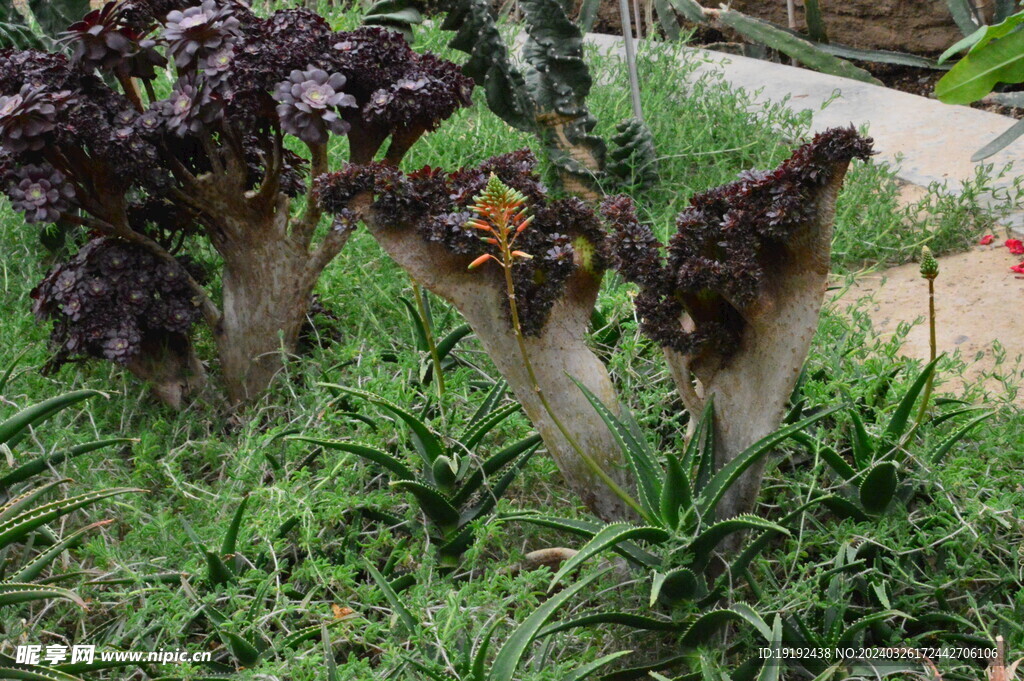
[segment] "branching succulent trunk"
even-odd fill
[[[497,271],[467,272],[465,262],[437,244],[427,243],[415,231],[377,223],[371,218],[366,221],[380,246],[421,285],[452,303],[462,313],[539,432],[568,485],[597,516],[607,521],[631,517],[631,511],[576,454],[546,411],[528,377],[504,301],[505,292]],[[615,482],[627,490],[633,485],[614,437],[570,377],[577,379],[617,413],[618,402],[606,367],[586,345],[585,335],[601,278],[579,269],[571,278],[564,294],[555,304],[539,337],[526,336],[526,346],[540,386],[555,413],[580,444]]]
[[[811,220],[797,228],[784,246],[769,254],[772,269],[755,301],[740,311],[745,324],[739,348],[725,356],[718,347],[708,347],[696,354],[686,355],[667,348],[665,355],[683,399],[691,414],[701,414],[704,400],[714,397],[716,467],[721,468],[752,444],[777,429],[808,353],[817,326],[829,271],[833,220],[836,200],[848,163],[833,168],[831,176],[812,199]],[[728,490],[718,509],[718,517],[729,517],[752,510],[761,486],[764,464],[762,458]],[[697,379],[696,387],[691,381],[691,376]]]

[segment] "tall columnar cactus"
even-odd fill
[[[447,173],[427,168],[407,176],[386,164],[352,165],[320,179],[314,192],[324,210],[349,219],[362,218],[383,248],[420,284],[450,301],[461,311],[524,406],[571,487],[602,519],[622,518],[630,513],[622,502],[578,456],[550,417],[551,410],[616,484],[628,489],[631,482],[615,438],[572,379],[579,381],[613,411],[620,409],[606,369],[583,340],[604,271],[614,267],[642,289],[636,301],[645,332],[663,347],[690,414],[701,414],[705,400],[714,394],[719,466],[777,427],[815,329],[828,270],[834,201],[850,159],[868,155],[871,143],[850,130],[835,129],[817,136],[775,171],[746,173],[738,182],[699,195],[678,219],[679,231],[669,246],[667,261],[650,229],[638,222],[629,199],[622,197],[606,200],[599,213],[578,199],[549,199],[533,172],[535,161],[526,151],[497,157],[478,167]],[[472,228],[470,207],[492,174],[525,196],[535,220],[516,245],[533,258],[517,260],[512,269],[516,302],[537,379],[550,401],[550,410],[542,404],[522,363],[500,272],[467,272],[467,267],[484,249],[496,247]],[[759,468],[746,476],[720,507],[729,516],[750,505],[761,477]]]
[[[526,38],[522,51],[523,65],[521,70],[513,65],[486,0],[449,0],[441,6],[449,12],[441,28],[457,32],[449,45],[470,55],[463,71],[485,89],[488,105],[493,112],[515,128],[539,135],[547,155],[557,169],[564,188],[575,195],[595,201],[599,196],[597,182],[605,177],[606,141],[592,133],[597,122],[585,103],[593,82],[583,56],[583,37],[579,27],[570,20],[558,0],[522,0],[519,4],[525,19]],[[644,152],[641,164],[653,170],[653,145],[641,145],[631,150]],[[627,143],[633,143],[636,134],[622,138]],[[637,120],[633,127],[647,128]]]

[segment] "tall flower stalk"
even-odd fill
[[[934,362],[937,355],[936,324],[934,282],[939,272],[939,266],[930,249],[924,245],[922,252],[920,271],[922,278],[926,279],[928,283],[929,306],[930,362]],[[934,371],[928,376],[924,391],[922,401],[918,412],[916,421],[918,425],[922,422],[928,407],[933,387]]]
[[[583,448],[552,407],[539,383],[531,361],[520,320],[515,291],[513,268],[516,261],[532,259],[532,255],[515,248],[516,239],[529,227],[533,220],[525,206],[527,200],[524,194],[504,184],[496,175],[492,173],[484,190],[470,207],[475,216],[466,222],[466,227],[484,232],[487,236],[481,237],[483,242],[493,247],[494,252],[483,253],[469,265],[469,269],[475,269],[492,260],[502,268],[513,330],[528,378],[531,387],[558,430],[576,453],[594,473],[611,489],[614,494],[646,520],[647,516],[641,505],[608,474]]]

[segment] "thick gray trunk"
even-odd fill
[[[282,240],[268,243],[249,243],[237,254],[226,255],[223,273],[223,299],[221,324],[216,333],[222,372],[230,401],[235,404],[251,401],[264,392],[283,365],[284,356],[293,353],[316,279],[307,273],[309,257],[305,251]]]
[[[556,426],[531,385],[504,304],[504,285],[494,264],[467,273],[466,264],[439,245],[427,243],[415,231],[378,225],[369,219],[370,230],[385,251],[422,286],[452,303],[465,317],[489,355],[514,392],[543,439],[568,485],[599,518],[613,520],[631,517],[631,511],[580,458]],[[586,345],[584,338],[601,279],[580,271],[571,278],[564,295],[555,304],[541,336],[527,338],[526,345],[540,385],[554,412],[587,453],[624,489],[632,489],[633,482],[613,436],[569,376],[580,381],[616,413],[620,409],[607,369]]]
[[[827,283],[835,203],[847,166],[843,165],[835,170],[834,176],[815,198],[815,219],[806,225],[787,242],[783,253],[776,254],[772,262],[778,265],[766,278],[765,289],[752,306],[742,311],[745,325],[739,350],[728,356],[719,355],[714,348],[693,356],[685,356],[670,350],[665,354],[684,401],[691,413],[699,414],[703,400],[710,396],[714,398],[716,467],[722,467],[754,443],[777,429],[806,358],[816,329]],[[751,511],[759,494],[765,462],[762,458],[760,463],[750,468],[726,494],[718,509],[718,517],[723,518]],[[697,377],[697,386],[690,385],[691,377]]]

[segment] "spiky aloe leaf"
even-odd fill
[[[677,568],[666,573],[657,573],[652,581],[649,605],[653,607],[659,599],[670,605],[695,598],[701,593],[701,586],[697,576],[692,570],[685,568]]]
[[[418,625],[416,619],[406,607],[399,596],[388,581],[372,564],[366,563],[365,567],[391,607],[409,633],[414,632]]]
[[[559,570],[553,577],[549,585],[549,590],[553,589],[565,576],[575,570],[584,562],[595,555],[627,541],[645,541],[655,543],[665,542],[671,536],[662,528],[647,526],[636,526],[625,522],[608,524],[602,529],[572,557],[564,562]]]
[[[0,424],[0,443],[5,444],[13,448],[27,433],[27,429],[49,418],[55,414],[84,400],[99,396],[107,396],[103,393],[95,390],[77,390],[53,397],[23,409]]]
[[[0,547],[4,547],[23,538],[30,532],[55,519],[104,499],[115,496],[132,492],[144,492],[145,490],[133,488],[116,488],[112,489],[90,492],[56,501],[28,510],[0,523]]]
[[[645,441],[641,438],[637,438],[635,433],[621,420],[592,392],[574,377],[569,376],[581,391],[606,425],[629,463],[637,480],[639,501],[650,516],[657,516],[661,495],[661,471]]]
[[[679,645],[684,648],[693,647],[705,641],[727,622],[746,619],[744,615],[732,609],[718,609],[703,614],[693,621],[680,640]]]
[[[113,520],[103,520],[86,526],[70,534],[48,547],[36,556],[28,563],[7,578],[11,582],[29,582],[33,580],[61,553],[68,548],[73,546],[89,532],[99,527],[109,524]]]
[[[679,460],[670,453],[667,457],[667,465],[665,479],[660,500],[658,517],[665,528],[672,530],[678,527],[683,513],[692,509],[693,497],[688,478]]]
[[[872,467],[861,483],[859,490],[861,505],[869,514],[876,515],[883,513],[892,501],[898,485],[898,475],[896,463],[891,462],[881,462]]]
[[[261,652],[252,642],[241,636],[233,632],[225,631],[218,631],[219,634],[228,650],[235,659],[239,662],[241,666],[250,667],[256,664],[259,660],[261,656]]]
[[[853,426],[853,430],[851,435],[853,456],[857,469],[863,471],[869,466],[873,459],[875,453],[871,438],[868,434],[862,418],[856,409],[852,409],[850,413]]]
[[[504,420],[522,409],[518,402],[514,402],[492,411],[469,425],[459,441],[466,450],[473,451],[486,435]]]
[[[29,507],[36,499],[44,495],[54,488],[62,484],[70,482],[69,478],[54,480],[50,482],[28,490],[21,494],[8,500],[0,509],[0,523],[4,522],[20,513],[22,509]]]
[[[493,475],[528,451],[535,451],[542,441],[540,436],[536,434],[518,441],[501,450],[483,461],[480,466],[469,475],[452,498],[453,505],[459,506],[467,501],[480,490],[486,478]],[[517,465],[525,464],[525,460],[517,463]]]
[[[427,465],[432,465],[435,458],[445,453],[445,448],[439,436],[426,424],[420,419],[404,409],[384,398],[369,392],[334,384],[320,384],[329,388],[343,393],[362,398],[371,403],[386,410],[404,422],[410,429],[414,444]]]
[[[222,556],[228,556],[236,553],[237,541],[245,511],[249,501],[249,494],[243,495],[243,497],[236,510],[228,527],[222,544],[221,553]]]
[[[27,345],[10,361],[0,378],[0,393],[4,393],[5,389],[20,361],[31,348],[31,345]],[[2,43],[3,22],[6,21],[4,12],[9,11],[6,7],[0,8],[0,46]]]
[[[975,31],[978,27],[978,23],[972,6],[969,0],[946,0],[947,6],[954,21],[963,34],[968,35]]]
[[[601,624],[612,624],[621,625],[640,630],[669,632],[680,631],[688,627],[688,623],[642,616],[631,613],[611,611],[601,611],[587,614],[579,617],[546,626],[538,635],[538,638],[545,637],[564,631]]]
[[[521,469],[537,450],[540,443],[538,435],[538,441],[534,442],[494,484],[484,491],[479,502],[462,514],[459,522],[464,523],[481,518],[492,511],[499,498],[501,498],[518,475]]]
[[[468,436],[469,431],[486,416],[497,408],[497,406],[507,391],[508,383],[503,379],[498,379],[492,386],[474,414],[469,421],[469,425],[467,431],[457,439],[464,442]]]
[[[979,162],[1000,151],[1023,135],[1024,135],[1024,121],[1018,121],[988,143],[971,156],[971,162]]]
[[[509,636],[499,650],[492,664],[488,681],[512,681],[529,647],[536,638],[539,632],[557,611],[578,593],[587,587],[596,579],[602,575],[601,571],[580,580],[547,600],[529,615]]]
[[[73,602],[83,608],[87,607],[85,601],[72,591],[61,587],[5,581],[0,584],[0,606],[4,606],[37,600],[52,599],[61,599]]]
[[[769,23],[736,11],[728,10],[719,10],[718,19],[725,25],[751,40],[777,50],[815,70],[828,74],[880,85],[881,83],[865,70],[819,49],[813,44]]]
[[[897,447],[907,434],[907,427],[913,408],[929,379],[934,374],[937,364],[944,356],[940,356],[925,366],[899,402],[880,439],[880,445],[875,453],[883,456],[888,454],[891,448]]]
[[[844,498],[836,496],[832,496],[822,503],[831,511],[839,517],[852,519],[858,522],[862,522],[868,520],[868,516],[855,504]]]
[[[777,430],[754,443],[724,466],[709,480],[707,485],[702,491],[697,503],[705,520],[710,519],[722,497],[729,488],[751,465],[774,449],[780,443],[789,438],[792,434],[804,431],[807,427],[837,411],[841,406],[835,406],[808,417],[798,422]]]
[[[970,421],[952,434],[934,449],[926,455],[929,462],[935,466],[940,465],[948,454],[952,447],[983,421],[991,417],[995,412],[986,412]]]
[[[793,440],[799,443],[810,453],[817,453],[834,472],[843,480],[849,480],[858,475],[852,466],[832,447],[804,433],[796,433],[792,435]]]
[[[416,478],[415,472],[399,459],[375,447],[356,442],[326,439],[300,435],[296,436],[289,436],[287,440],[307,442],[322,447],[351,453],[382,466],[392,474],[397,480],[411,480]]]
[[[21,681],[83,681],[80,678],[57,670],[38,666],[30,666],[11,664],[0,664],[0,678]]]
[[[66,450],[35,458],[23,464],[0,479],[0,489],[4,489],[23,481],[46,470],[50,467],[59,465],[65,461],[108,446],[138,441],[132,438],[111,438],[85,443],[71,447]]]
[[[392,487],[410,492],[414,495],[423,511],[431,521],[443,528],[454,528],[458,526],[460,518],[458,511],[439,490],[415,480],[398,480],[390,483]]]
[[[327,624],[321,622],[321,643],[323,647],[323,651],[326,669],[326,677],[327,681],[340,681],[340,677],[335,659]]]
[[[528,522],[550,528],[571,533],[590,540],[605,526],[601,523],[546,515],[533,512],[523,512],[502,515],[498,517],[502,522],[511,521]],[[637,565],[651,567],[660,565],[660,558],[629,543],[615,546],[614,550],[628,560]]]
[[[566,677],[565,681],[583,681],[588,678],[600,669],[606,666],[612,662],[633,652],[632,650],[625,650],[609,654],[585,665],[579,669],[573,672],[570,676]]]
[[[213,552],[206,550],[204,553],[207,565],[206,576],[208,582],[213,585],[221,585],[231,583],[237,581],[237,577],[220,556]]]
[[[690,544],[690,549],[695,557],[695,561],[698,566],[704,566],[710,558],[712,552],[719,543],[731,534],[746,530],[755,530],[770,531],[782,534],[789,534],[788,530],[777,524],[751,514],[743,514],[715,523],[700,533]]]

